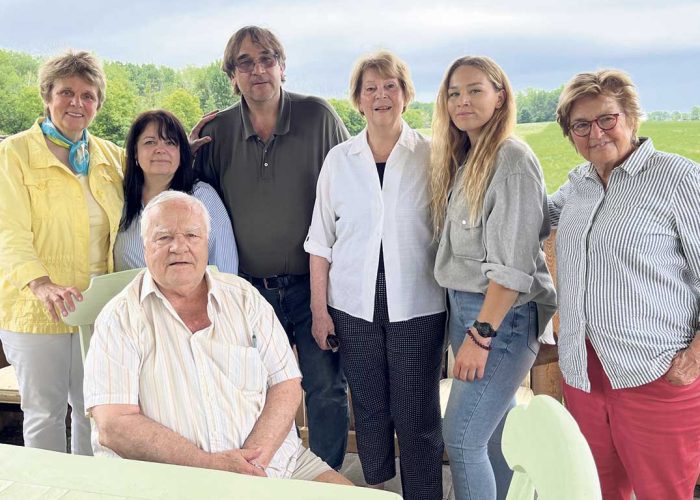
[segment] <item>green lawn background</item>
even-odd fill
[[[539,159],[543,169],[548,192],[553,193],[566,180],[568,172],[574,167],[584,161],[574,150],[569,141],[562,135],[560,127],[554,122],[542,123],[520,124],[516,127],[516,135],[529,144]],[[652,138],[656,149],[667,152],[679,154],[700,163],[700,121],[688,121],[684,122],[643,122],[640,128],[639,136]],[[419,130],[426,135],[431,135],[430,129]]]

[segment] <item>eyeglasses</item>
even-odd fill
[[[620,113],[608,114],[604,114],[590,121],[583,120],[574,122],[570,128],[574,134],[580,137],[587,137],[591,132],[592,124],[596,123],[601,130],[606,131],[613,129],[616,125],[618,120],[618,117],[625,113],[619,112]]]
[[[260,64],[263,68],[268,69],[274,67],[278,62],[279,55],[275,54],[267,55],[263,54],[255,60],[247,58],[235,62],[235,66],[240,72],[245,73],[249,73],[253,71],[256,65]]]

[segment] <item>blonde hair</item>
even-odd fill
[[[629,75],[621,70],[613,69],[604,69],[592,72],[583,72],[576,75],[569,81],[561,92],[556,112],[557,120],[565,136],[573,143],[570,131],[570,113],[576,101],[583,97],[607,96],[615,99],[624,113],[626,118],[632,129],[632,142],[637,144],[637,134],[642,114],[638,93]]]
[[[55,84],[56,80],[78,76],[97,89],[97,111],[101,108],[106,98],[106,77],[100,59],[85,51],[75,51],[69,50],[63,54],[50,58],[41,65],[38,73],[40,93],[45,104],[51,101],[51,93]],[[48,109],[44,110],[48,117]]]
[[[362,81],[364,72],[369,69],[373,69],[377,71],[382,78],[396,78],[399,82],[404,95],[404,111],[414,98],[415,92],[408,67],[405,62],[389,51],[381,50],[381,51],[361,57],[356,63],[351,73],[349,93],[351,102],[359,112],[362,89]]]
[[[490,58],[482,56],[468,56],[457,59],[447,70],[438,92],[432,126],[431,164],[430,169],[431,209],[435,238],[439,237],[445,219],[449,192],[454,183],[458,167],[466,162],[462,185],[454,188],[453,195],[458,194],[465,197],[468,205],[470,222],[475,223],[481,215],[485,193],[492,177],[496,164],[496,156],[501,145],[513,133],[516,121],[516,107],[511,86],[504,71]],[[491,82],[495,90],[503,92],[503,101],[500,108],[495,109],[492,117],[483,127],[476,143],[471,145],[468,135],[456,127],[450,117],[448,110],[448,89],[452,75],[460,66],[472,66],[482,71]]]

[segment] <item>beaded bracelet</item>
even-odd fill
[[[491,350],[491,346],[486,344],[483,344],[476,339],[471,330],[471,328],[467,329],[467,334],[474,343],[479,347],[484,350],[489,351]]]

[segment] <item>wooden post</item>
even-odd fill
[[[562,375],[558,365],[558,355],[556,347],[544,344],[540,346],[540,352],[534,366],[531,371],[531,387],[534,394],[546,394],[551,396],[560,401],[562,400]],[[551,235],[545,242],[545,252],[547,264],[553,279],[556,283],[555,237],[556,239],[556,231],[552,231]],[[555,337],[558,338],[559,320],[558,314],[555,314],[553,321],[553,326]]]
[[[531,376],[531,387],[535,395],[542,394],[546,394],[562,402],[562,376],[557,362],[532,367]]]

